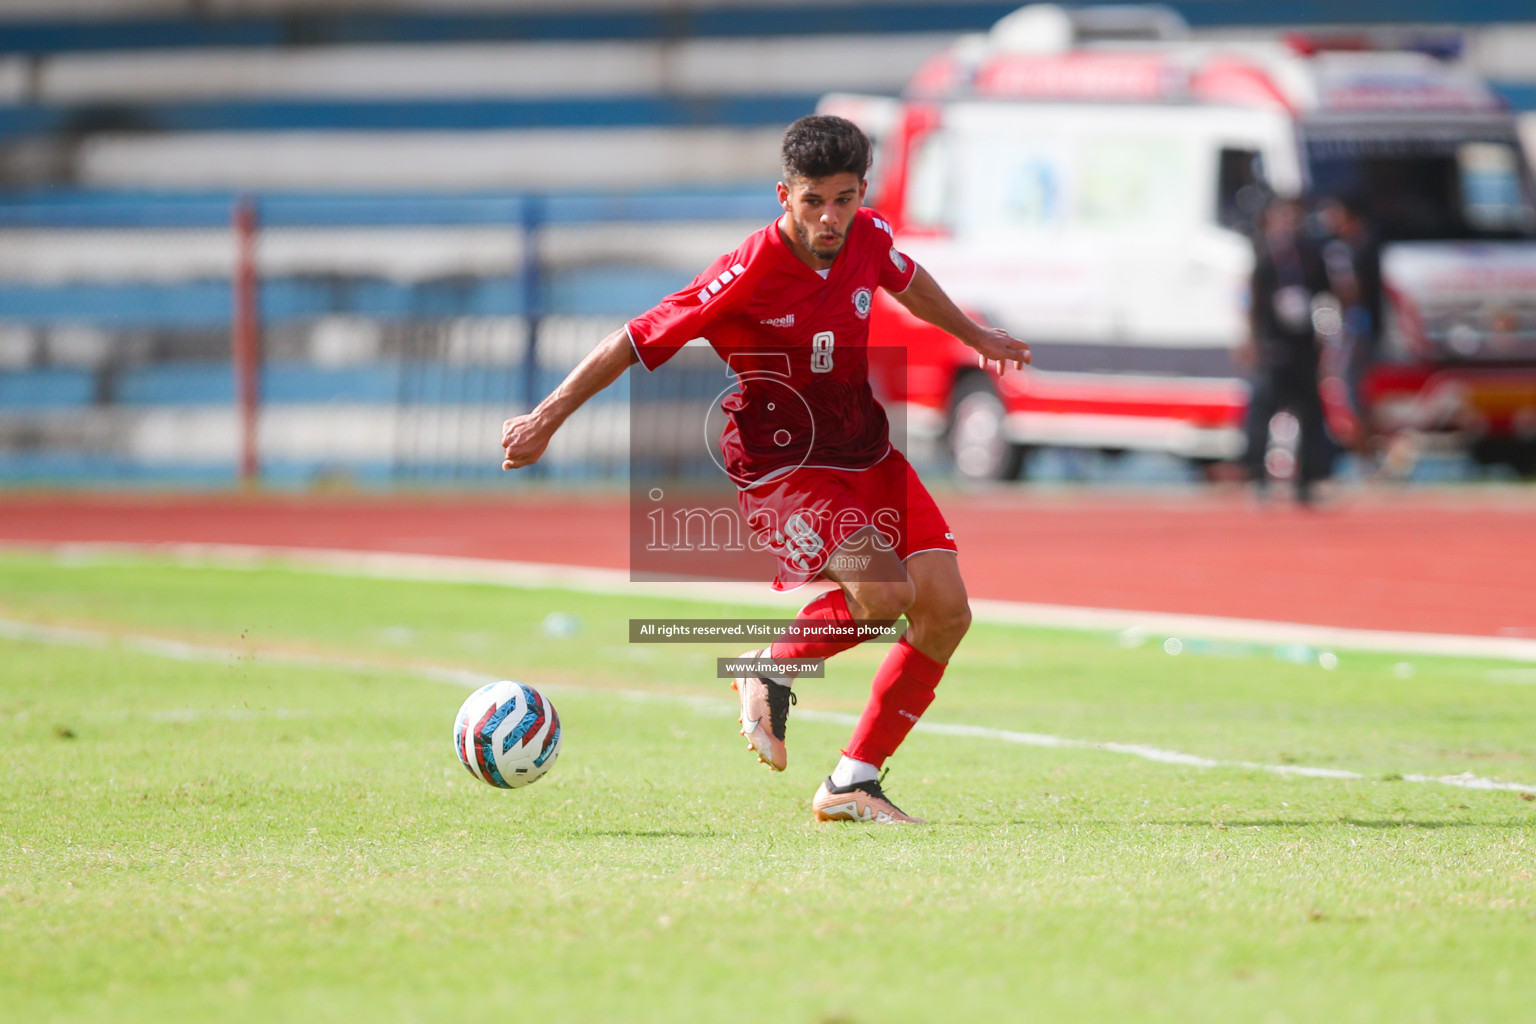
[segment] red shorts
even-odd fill
[[[873,526],[879,533],[868,541],[894,553],[903,562],[911,555],[930,550],[957,551],[954,536],[937,505],[904,456],[893,448],[880,462],[865,470],[805,466],[738,492],[741,513],[758,542],[776,554],[779,567],[774,589],[792,589],[815,579],[836,565],[835,559],[860,559],[861,540],[845,549],[845,541],[866,527]]]

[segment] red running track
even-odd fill
[[[1079,606],[1196,614],[1404,631],[1536,637],[1536,495],[1488,490],[1459,494],[1387,493],[1353,496],[1317,513],[1281,506],[1258,510],[1233,493],[1179,496],[1044,494],[1026,492],[939,496],[962,547],[962,566],[974,597]],[[627,518],[624,497],[520,496],[516,497],[234,496],[85,495],[13,495],[0,498],[0,542],[200,542],[401,552],[620,568],[627,566]]]

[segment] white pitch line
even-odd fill
[[[499,678],[487,673],[430,664],[396,664],[349,657],[273,652],[251,652],[186,643],[147,635],[113,633],[0,619],[0,639],[96,649],[122,648],[171,660],[232,665],[253,660],[256,664],[401,673],[455,686],[479,687]],[[1024,746],[1058,749],[1103,751],[1160,763],[1207,769],[1234,768],[1286,776],[1372,782],[1380,778],[1349,770],[1216,759],[1147,745],[1081,739],[971,725],[922,721],[916,724],[915,731],[937,735],[993,740]],[[1402,774],[1402,782],[1431,783],[1476,790],[1536,792],[1536,784],[1497,781],[1466,773],[1448,776]],[[738,709],[736,703],[702,696],[627,690],[617,693],[631,699],[685,704],[705,713],[732,714]],[[857,715],[803,708],[796,711],[796,719],[849,726],[857,724]],[[610,693],[615,691],[559,683],[547,689],[591,693]]]
[[[523,589],[556,588],[610,596],[654,597],[796,609],[811,591],[775,592],[761,583],[684,581],[632,582],[624,570],[419,554],[216,544],[138,544],[92,543],[28,544],[0,540],[0,547],[48,551],[62,562],[91,564],[114,558],[158,556],[186,565],[249,569],[278,567],[290,570],[379,579],[490,584]],[[1117,609],[1104,609],[982,599],[970,601],[977,622],[1113,633],[1135,631],[1144,635],[1240,641],[1330,649],[1536,662],[1536,639],[1355,629],[1309,624]]]
[[[1485,678],[1490,682],[1505,685],[1536,685],[1536,669],[1493,669],[1485,672]]]
[[[326,668],[362,672],[388,671],[412,674],[430,681],[469,687],[478,687],[501,678],[486,673],[429,664],[384,662],[350,657],[265,651],[247,651],[194,644],[147,635],[115,633],[0,619],[0,639],[103,650],[116,647],[151,656],[192,663],[210,663],[232,667],[243,663],[306,668]]]

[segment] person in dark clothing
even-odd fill
[[[1318,349],[1312,316],[1314,298],[1329,286],[1320,254],[1302,233],[1303,206],[1295,199],[1281,198],[1271,202],[1262,215],[1255,243],[1255,260],[1249,304],[1250,337],[1246,352],[1252,366],[1251,397],[1247,414],[1245,463],[1261,495],[1267,493],[1268,475],[1266,460],[1270,421],[1281,410],[1289,410],[1299,422],[1298,463],[1294,477],[1298,502],[1309,503],[1315,482],[1328,476],[1332,457],[1318,385]]]
[[[1355,449],[1364,454],[1374,449],[1374,433],[1364,390],[1365,378],[1376,361],[1377,345],[1382,317],[1383,291],[1379,242],[1355,201],[1331,197],[1319,204],[1319,218],[1331,237],[1323,246],[1322,254],[1330,289],[1340,303],[1343,351],[1341,362],[1349,400],[1356,423]]]

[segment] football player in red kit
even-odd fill
[[[844,626],[907,619],[908,626],[875,673],[871,697],[836,767],[812,799],[816,819],[916,823],[884,796],[880,770],[930,704],[948,661],[969,627],[970,611],[952,534],[933,500],[903,456],[890,445],[887,418],[868,385],[868,318],[875,288],[884,288],[910,312],[977,350],[979,362],[1022,367],[1031,359],[1028,346],[1003,330],[981,326],[955,306],[930,275],[895,247],[888,224],[862,206],[871,151],[864,133],[843,118],[814,114],[791,124],[782,141],[783,177],[776,190],[785,214],[708,267],[694,282],[603,340],[535,410],[503,424],[504,470],[530,465],[542,455],[555,431],[579,406],[639,361],[653,371],[693,338],[704,337],[739,375],[739,387],[721,403],[728,420],[719,445],[747,523],[779,558],[779,589],[823,578],[837,584],[799,612],[799,621]],[[741,703],[741,730],[761,761],[778,771],[786,767],[785,731],[792,690],[790,677],[770,673],[735,679]],[[836,640],[782,639],[756,654],[760,659],[829,657],[860,642],[840,629]]]

